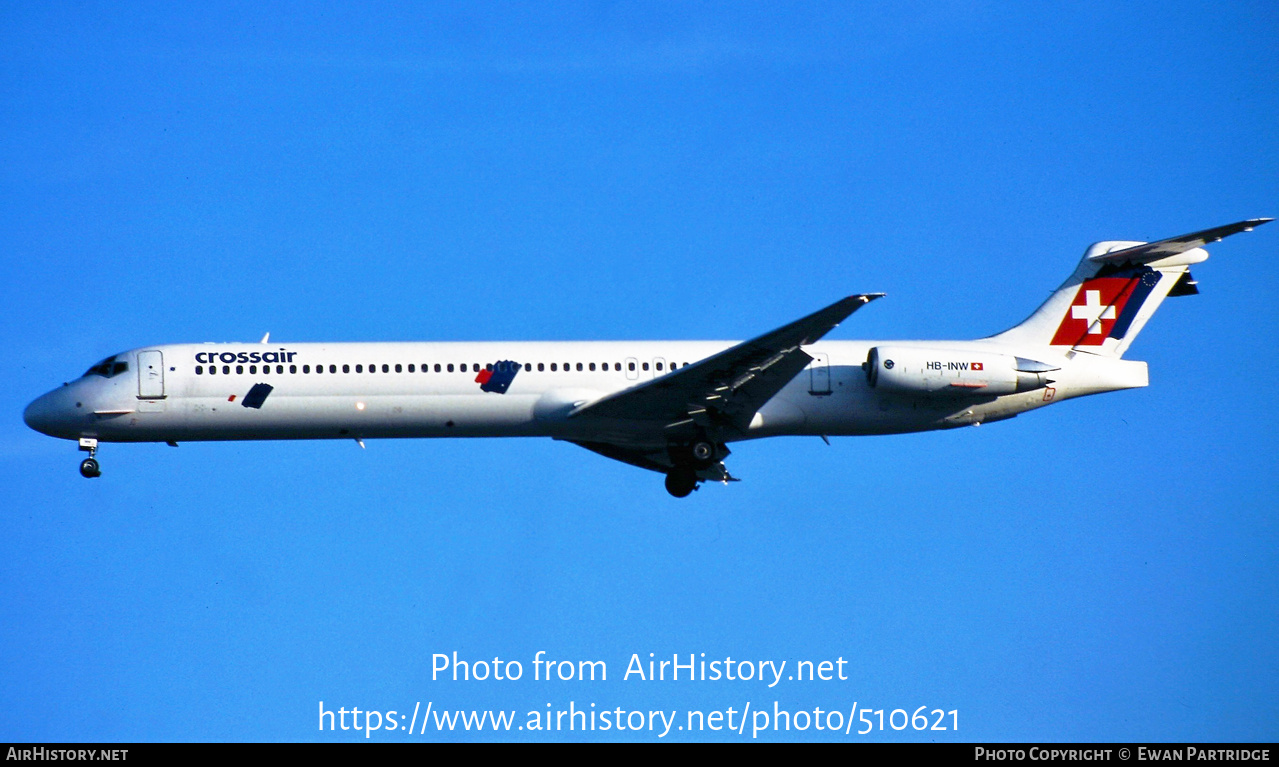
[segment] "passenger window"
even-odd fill
[[[395,366],[395,373],[402,373],[403,369],[401,364],[397,363]],[[383,368],[386,373],[386,367],[384,364]]]
[[[570,363],[567,362],[563,364],[563,368],[564,372],[568,372],[571,370]]]
[[[540,372],[544,372],[545,368],[544,367],[544,363],[539,362],[537,365],[537,370]]]
[[[525,372],[531,372],[532,370],[532,363],[526,363],[525,362],[524,367]]]
[[[649,363],[647,362],[643,362],[642,365],[642,370],[646,371],[649,370]]]
[[[407,369],[408,373],[412,373],[416,372],[415,366],[413,363],[409,363]]]
[[[322,374],[324,371],[324,366],[322,365],[317,365],[315,371],[318,374]]]
[[[202,375],[203,373],[203,366],[197,365],[195,368],[195,374],[198,375]]]
[[[656,370],[661,371],[663,370],[663,363],[661,362],[657,362],[656,365]]]
[[[290,364],[289,369],[290,374],[296,374],[297,372],[297,366],[295,365],[291,365]]]
[[[229,375],[230,373],[230,366],[228,365],[224,365],[222,369],[222,373],[225,375]]]
[[[331,373],[335,373],[337,372],[336,365],[331,364],[329,367],[329,372]]]
[[[256,374],[257,370],[257,369],[256,365],[250,365],[250,374]]]
[[[447,372],[451,373],[454,372],[454,364],[450,362],[447,366]]]
[[[308,375],[311,371],[309,365],[304,365],[303,368],[303,373]]]
[[[434,367],[434,372],[441,372],[441,364],[435,362]]]
[[[631,371],[635,371],[636,367],[634,362],[628,362],[628,370]]]
[[[243,374],[244,370],[244,369],[243,365],[237,365],[236,368],[236,373],[239,374]]]

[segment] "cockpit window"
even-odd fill
[[[93,366],[86,371],[82,377],[86,377],[90,375],[98,375],[106,378],[110,378],[123,373],[127,371],[128,366],[126,361],[120,361],[114,356],[103,360]]]

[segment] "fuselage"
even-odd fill
[[[576,408],[662,376],[735,346],[729,341],[639,341],[635,342],[573,342],[189,344],[142,347],[113,356],[74,381],[37,398],[26,410],[26,422],[41,432],[62,438],[122,442],[281,439],[346,439],[535,436],[618,444],[662,444],[661,430],[615,418],[606,423],[569,417]],[[869,351],[878,346],[935,350],[955,360],[983,354],[1045,359],[1044,348],[1021,350],[979,340],[942,342],[821,341],[804,348],[814,360],[753,415],[748,428],[723,436],[725,441],[784,435],[867,435],[939,429],[999,420],[1069,397],[1146,385],[1145,363],[1078,355],[1075,359],[1053,358],[1052,381],[1027,391],[996,395],[961,390],[949,395],[891,392],[872,386],[865,369]]]
[[[745,342],[689,341],[271,344],[267,335],[257,344],[182,344],[137,348],[103,360],[78,379],[34,400],[23,415],[28,425],[44,434],[79,441],[83,477],[101,475],[96,455],[99,442],[334,439],[477,437],[547,437],[569,441],[606,457],[665,475],[668,493],[685,498],[703,481],[733,482],[725,463],[732,442],[782,435],[872,435],[944,429],[1002,420],[1064,399],[1148,385],[1146,363],[1122,358],[1164,298],[1199,292],[1188,268],[1209,258],[1201,246],[1272,220],[1252,219],[1155,242],[1105,241],[1091,244],[1069,277],[1023,322],[997,335],[970,341],[823,341],[830,331],[883,293],[853,294]]]

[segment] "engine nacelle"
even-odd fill
[[[1045,375],[1060,368],[1042,362],[998,353],[957,349],[880,346],[871,349],[864,367],[871,387],[887,392],[925,394],[940,396],[994,396],[1029,391],[1047,386],[1054,381]]]

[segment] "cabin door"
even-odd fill
[[[161,399],[165,398],[164,383],[164,372],[162,352],[154,351],[142,351],[138,355],[138,398],[143,399]]]

